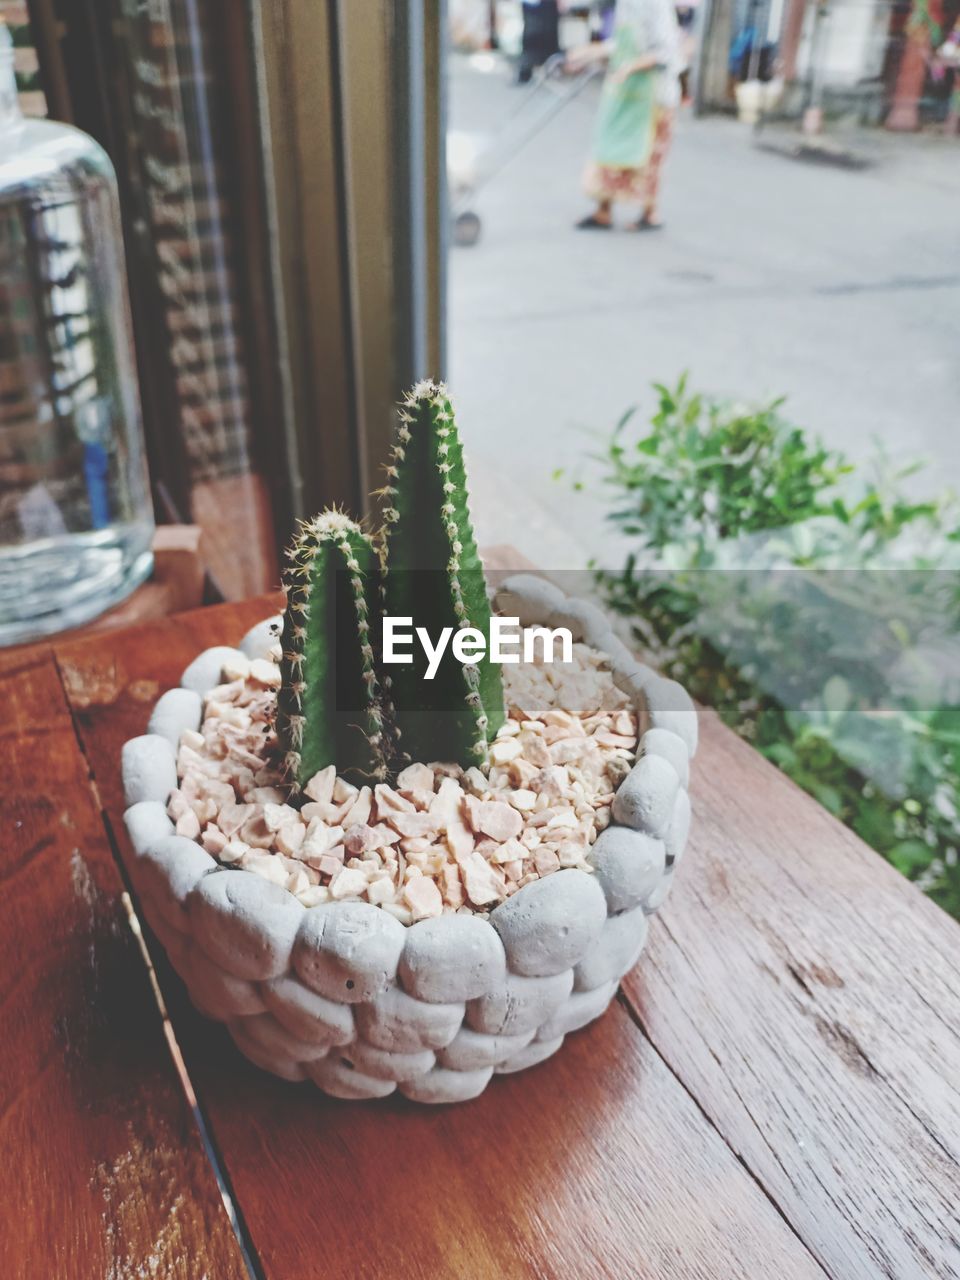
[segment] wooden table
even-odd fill
[[[339,1103],[260,1073],[240,1058],[225,1033],[191,1011],[177,979],[155,951],[156,971],[171,1018],[165,1025],[124,906],[126,848],[117,760],[123,739],[143,731],[152,702],[205,645],[235,641],[276,605],[266,598],[30,651],[1,676],[3,776],[0,917],[0,1148],[4,1152],[0,1214],[0,1274],[6,1280],[93,1280],[134,1277],[233,1280],[251,1274],[277,1280],[480,1277],[702,1277],[706,1280],[960,1276],[960,929],[867,847],[706,712],[694,775],[695,827],[674,893],[654,922],[646,954],[607,1014],[540,1068],[496,1080],[479,1100],[431,1110],[393,1099],[376,1104]]]

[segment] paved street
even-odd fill
[[[786,394],[789,415],[857,458],[868,457],[877,438],[897,458],[927,455],[936,463],[923,487],[960,486],[960,147],[936,138],[882,139],[882,163],[861,172],[800,163],[755,149],[750,130],[729,119],[683,117],[664,175],[664,232],[647,236],[574,232],[572,224],[588,206],[579,191],[580,170],[588,148],[596,97],[592,87],[560,115],[477,197],[474,206],[483,219],[483,238],[475,248],[451,250],[449,379],[460,410],[472,464],[478,521],[484,541],[512,538],[560,568],[593,554],[613,564],[612,548],[604,545],[597,504],[550,479],[556,468],[579,469],[591,445],[589,431],[609,427],[630,404],[652,405],[651,380],[674,380],[685,368],[698,388],[743,401]],[[458,55],[451,66],[451,123],[455,129],[490,134],[520,100],[501,63],[486,73]]]

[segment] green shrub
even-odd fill
[[[636,636],[657,665],[679,680],[743,736],[955,916],[960,917],[960,697],[956,642],[960,605],[957,577],[947,567],[958,536],[953,498],[915,501],[902,490],[912,466],[864,481],[840,453],[828,450],[781,417],[781,401],[749,411],[690,393],[683,378],[674,390],[658,385],[659,406],[646,430],[632,411],[618,425],[602,454],[603,480],[613,496],[609,518],[629,539],[630,551],[621,571],[596,571],[610,605],[630,618]]]

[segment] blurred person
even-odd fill
[[[522,0],[522,16],[523,20],[521,54],[518,72],[518,84],[529,83],[534,70],[560,51],[559,28],[559,0]]]
[[[960,16],[958,16],[945,40],[936,52],[933,61],[934,79],[948,79],[948,104],[946,117],[944,123],[944,132],[949,135],[960,134]]]
[[[696,19],[696,0],[686,0],[675,5],[679,29],[680,51],[680,69],[678,75],[680,83],[682,104],[689,105],[693,102],[690,81],[693,61],[696,49],[695,23]]]
[[[674,117],[680,98],[679,74],[683,64],[678,23],[673,0],[618,0],[612,39],[583,47],[567,56],[573,70],[598,57],[608,59],[608,68],[601,94],[592,155],[584,180],[585,192],[598,203],[596,209],[576,224],[579,229],[611,230],[613,205],[618,201],[635,203],[641,207],[641,216],[630,228],[639,231],[658,230],[663,224],[659,215],[660,172],[671,142]]]
[[[451,45],[459,50],[478,51],[491,46],[491,17],[489,5],[486,0],[448,0],[448,23]]]

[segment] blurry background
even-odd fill
[[[590,206],[581,188],[604,76],[565,68],[563,54],[606,39],[618,17],[615,3],[498,0],[0,0],[17,47],[18,80],[26,110],[75,123],[105,145],[118,172],[154,503],[159,521],[199,523],[209,596],[240,597],[273,587],[292,521],[334,501],[369,516],[400,393],[421,376],[446,375],[460,411],[480,544],[513,543],[544,568],[573,570],[622,617],[633,641],[955,915],[960,916],[960,632],[957,360],[960,349],[960,0],[699,0],[676,7],[682,62],[673,143],[664,161],[657,233],[576,229]]]
[[[440,6],[296,0],[275,5],[224,0],[1,0],[0,13],[13,33],[25,110],[75,124],[95,137],[111,155],[119,180],[150,469],[158,520],[195,521],[202,527],[204,555],[214,591],[232,599],[273,587],[293,519],[336,500],[364,510],[392,424],[392,406],[402,388],[440,362],[441,243]]]
[[[459,50],[451,58],[450,115],[458,161],[484,185],[468,204],[483,220],[481,241],[451,256],[450,375],[474,454],[474,485],[484,485],[483,513],[510,478],[521,483],[498,518],[519,539],[533,499],[544,534],[557,514],[547,561],[568,567],[593,556],[610,565],[609,545],[589,494],[573,505],[550,476],[558,468],[575,469],[630,405],[654,408],[653,381],[673,382],[686,369],[698,388],[741,402],[786,396],[789,415],[860,461],[873,457],[879,444],[900,463],[922,454],[937,465],[913,487],[928,492],[960,481],[956,360],[960,342],[960,156],[951,109],[956,77],[930,54],[953,27],[960,6],[938,11],[935,34],[924,23],[925,7],[864,0],[704,3],[694,12],[688,49],[691,100],[681,108],[662,180],[663,233],[656,237],[584,234],[572,226],[590,205],[579,186],[594,130],[599,81],[551,114],[549,86],[525,109],[515,70],[522,34],[522,5],[462,0],[451,7]],[[560,41],[570,47],[598,33],[608,6],[570,6],[561,14]],[[506,447],[523,466],[519,474],[491,476]],[[803,120],[814,101],[823,109],[819,132],[804,133]],[[757,120],[743,89],[766,92],[765,109]],[[489,52],[489,19],[495,11],[499,51]]]
[[[107,147],[120,177],[144,411],[158,519],[198,521],[215,586],[229,597],[271,586],[290,520],[334,499],[360,508],[376,479],[398,390],[423,373],[445,373],[453,386],[473,456],[481,531],[487,540],[501,533],[565,568],[604,552],[597,507],[588,496],[572,507],[552,476],[573,467],[629,405],[654,406],[651,384],[689,371],[697,386],[735,400],[787,396],[791,415],[860,460],[881,444],[894,459],[929,455],[941,483],[960,479],[954,365],[959,330],[957,71],[949,56],[960,0],[705,0],[681,7],[686,93],[663,178],[664,234],[639,240],[578,235],[572,225],[588,206],[578,187],[593,131],[600,77],[584,85],[524,54],[524,21],[552,6],[509,0],[318,0],[245,0],[0,0],[14,39],[25,111],[74,122]],[[557,4],[556,47],[570,50],[610,33],[614,3]],[[447,151],[454,212],[473,218],[478,243],[448,251]]]

